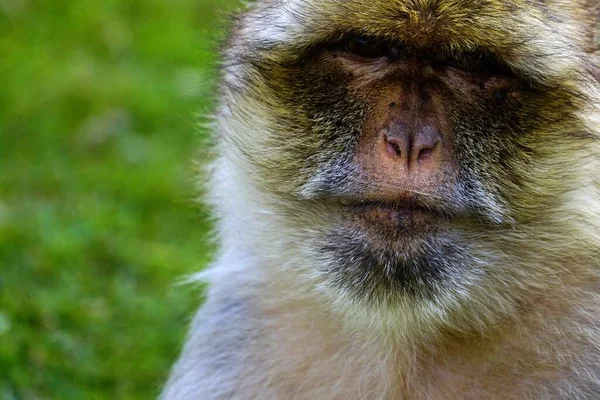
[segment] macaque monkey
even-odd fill
[[[207,299],[193,322],[188,340],[163,392],[162,399],[423,399],[600,399],[600,76],[594,51],[598,2],[579,0],[266,0],[253,3],[238,17],[224,49],[217,108],[214,115],[215,155],[208,169],[209,202],[215,211],[219,252],[213,265],[197,277],[209,282]]]

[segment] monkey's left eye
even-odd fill
[[[468,72],[477,73],[502,74],[508,74],[507,68],[500,63],[492,56],[484,52],[473,51],[473,52],[464,53],[454,58],[449,57],[445,61],[445,65]]]
[[[372,59],[377,58],[384,57],[388,55],[390,51],[390,47],[386,44],[382,42],[375,40],[363,37],[351,37],[346,43],[346,49],[350,52],[357,56],[364,58]]]

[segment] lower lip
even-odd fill
[[[351,212],[362,219],[376,223],[390,223],[404,225],[408,223],[432,221],[436,219],[436,214],[426,209],[418,207],[401,207],[378,204],[351,205]]]
[[[367,206],[360,207],[366,213],[392,217],[404,215],[411,215],[421,213],[425,211],[423,209],[413,208],[405,208],[388,206],[376,205],[369,205]]]

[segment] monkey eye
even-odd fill
[[[375,40],[364,37],[358,36],[348,39],[346,45],[346,49],[353,54],[360,57],[369,59],[373,59],[383,57],[389,55],[390,47],[386,44],[380,41]]]
[[[458,68],[466,71],[473,72],[479,72],[484,71],[487,69],[489,62],[488,58],[485,54],[478,52],[470,52],[462,54],[457,60],[453,60],[448,64],[453,64]]]
[[[445,65],[468,72],[477,73],[504,74],[508,73],[507,68],[505,67],[493,57],[484,52],[478,51],[474,51],[461,54],[456,57],[449,57],[444,60]]]

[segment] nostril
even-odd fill
[[[427,148],[420,150],[418,156],[418,161],[425,161],[430,158],[434,150]]]
[[[433,145],[427,146],[422,147],[418,152],[417,156],[417,160],[418,162],[422,162],[428,160],[433,154],[435,150],[439,143],[439,141],[436,141]]]
[[[402,153],[402,152],[399,145],[395,141],[391,140],[386,136],[385,139],[387,152],[392,156],[397,157],[401,157]]]

